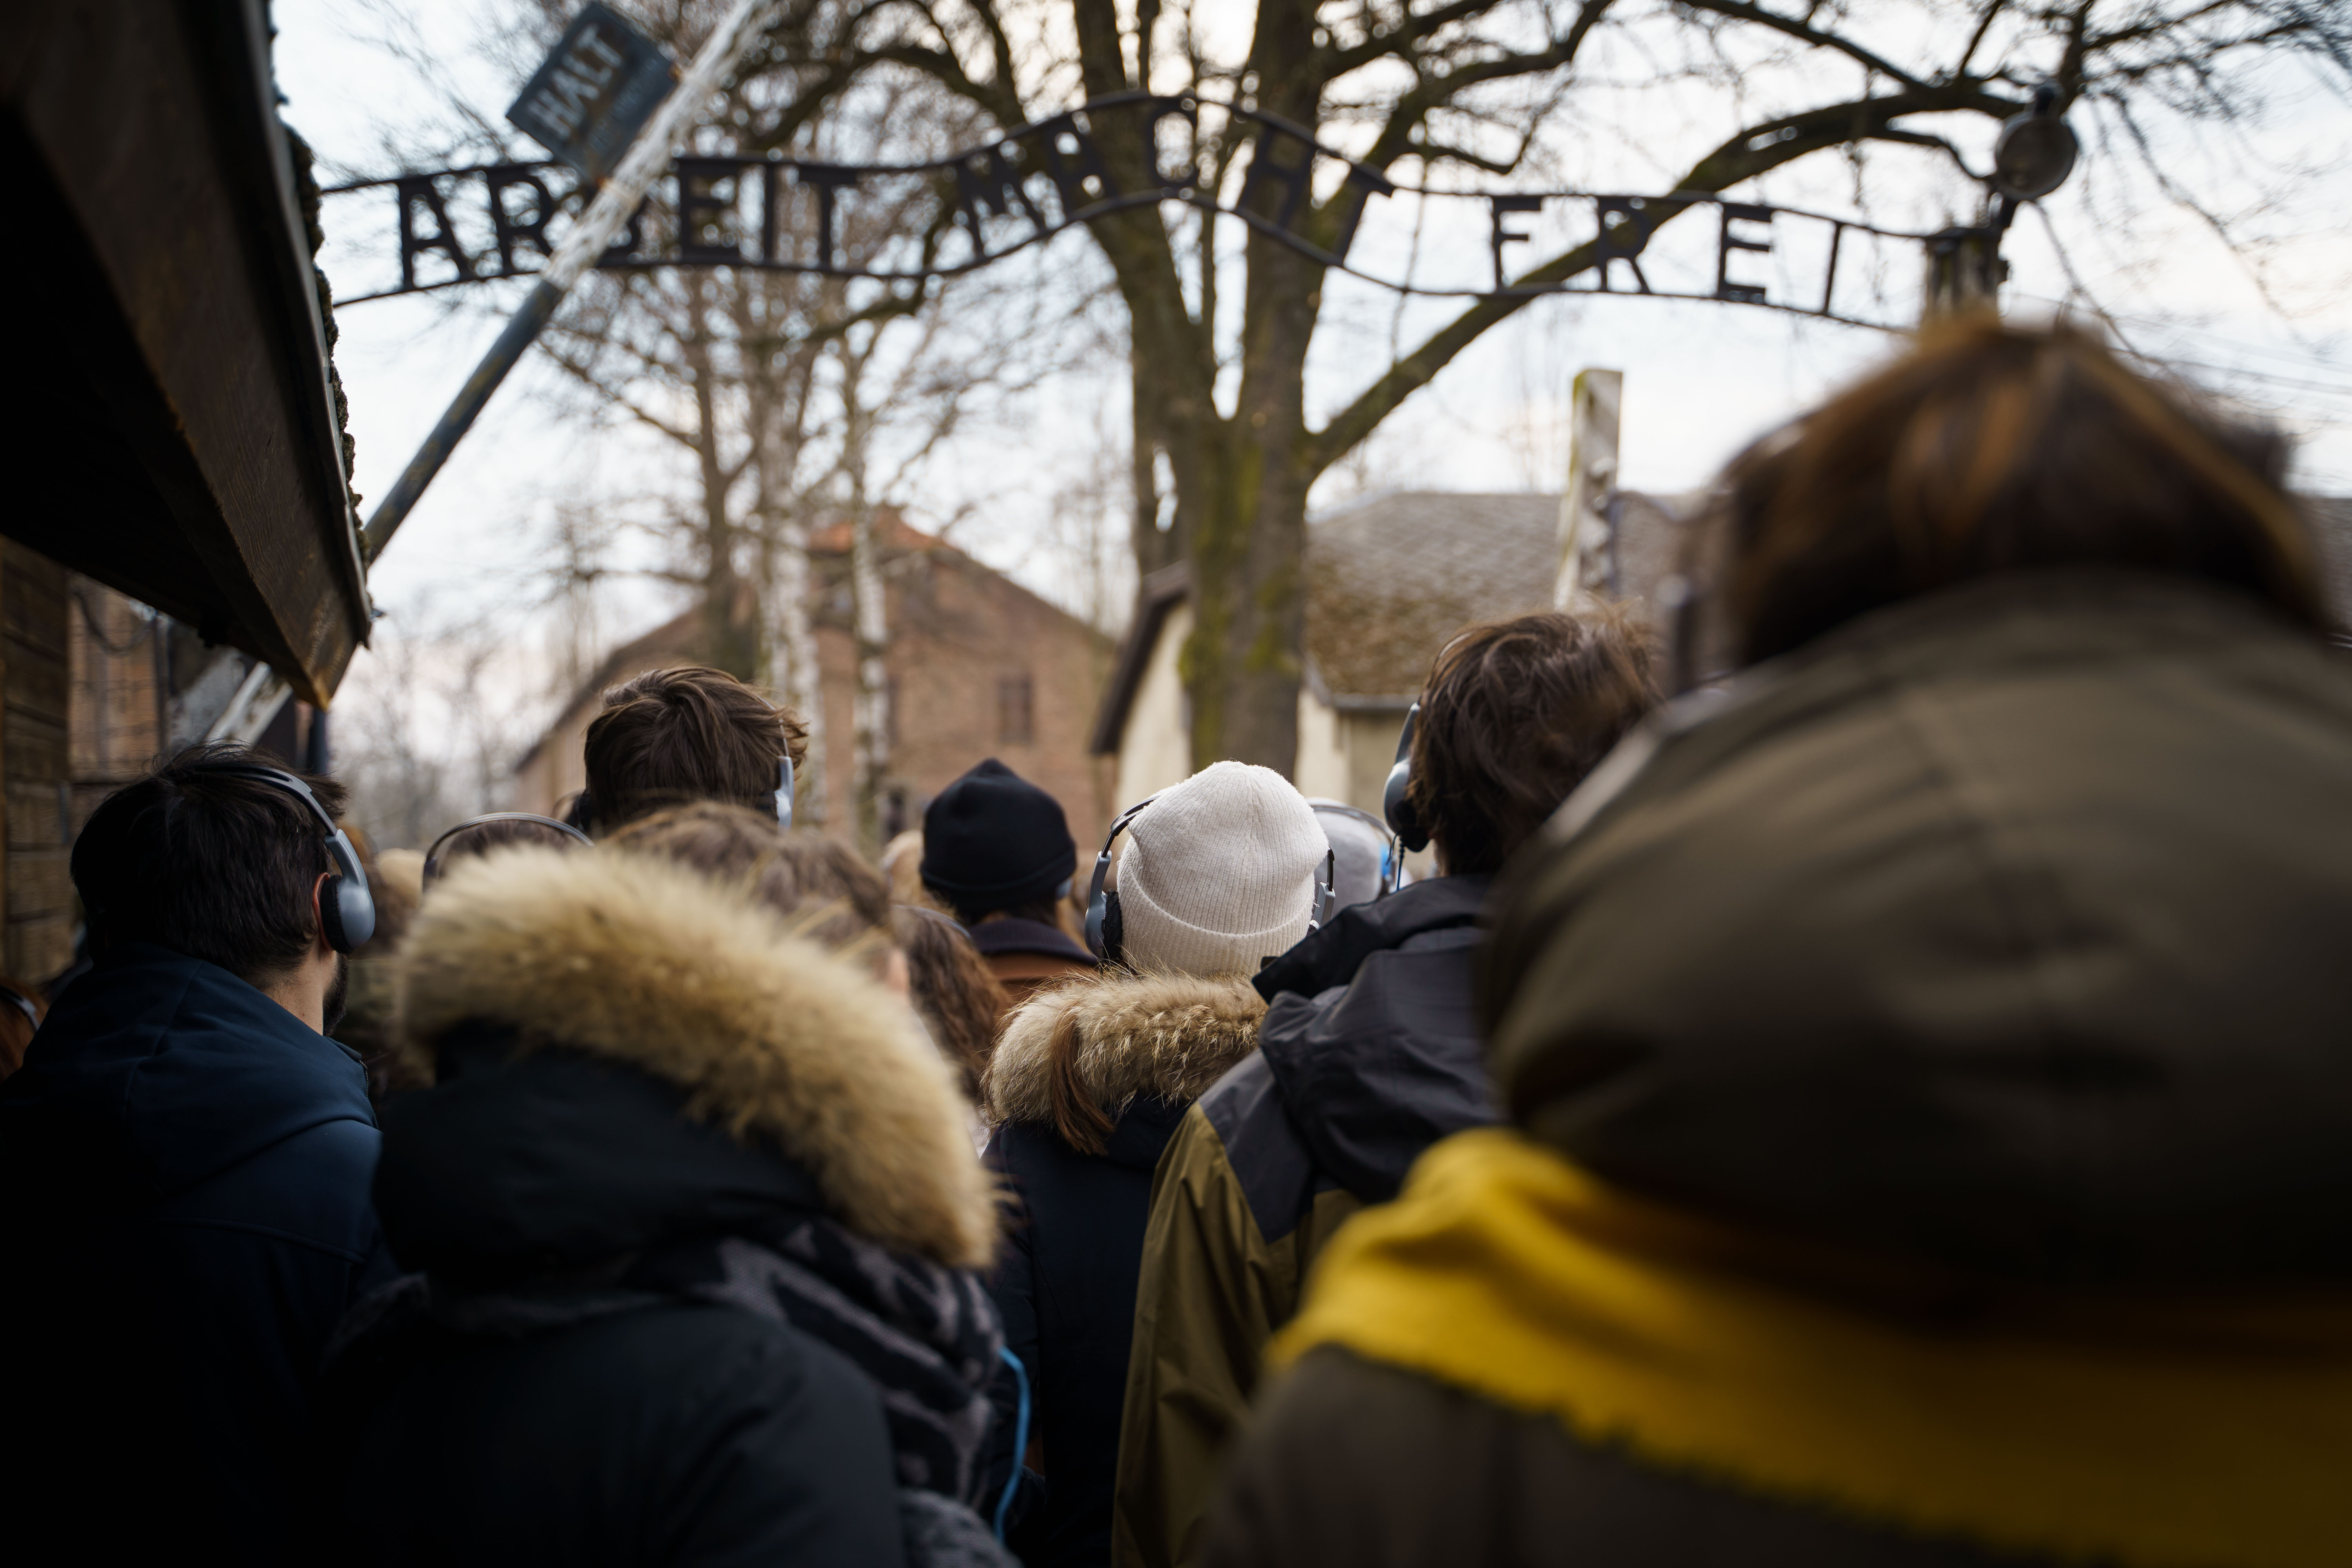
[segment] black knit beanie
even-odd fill
[[[962,912],[973,917],[1048,898],[1073,874],[1076,847],[1062,808],[1051,795],[1021,778],[1001,762],[991,757],[944,787],[925,810],[920,879]]]

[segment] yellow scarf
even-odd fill
[[[1423,1157],[1395,1204],[1365,1211],[1338,1234],[1316,1267],[1306,1308],[1273,1346],[1275,1365],[1326,1342],[1562,1422],[1581,1437],[1764,1493],[1999,1547],[2168,1568],[2312,1568],[2352,1563],[2352,1299],[2191,1305],[2120,1300],[2011,1301],[1965,1319],[1890,1305],[1885,1289],[1820,1289],[1824,1268],[1787,1247],[1624,1195],[1512,1131],[1486,1129],[1445,1140]]]

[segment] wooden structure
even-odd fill
[[[316,196],[304,152],[278,120],[263,0],[150,6],[132,0],[18,0],[0,9],[0,161],[15,181],[9,242],[1,251],[17,394],[0,438],[11,491],[0,524],[0,766],[9,826],[0,880],[7,972],[36,983],[65,967],[74,922],[65,857],[79,821],[120,770],[134,771],[175,737],[173,717],[256,658],[271,664],[310,704],[324,705],[372,622],[359,553],[340,389],[331,363],[329,300],[314,263]]]

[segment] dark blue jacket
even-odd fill
[[[0,1095],[0,1336],[5,1387],[0,1473],[10,1476],[12,1536],[71,1541],[73,1556],[95,1560],[152,1550],[267,1562],[280,1552],[311,1376],[329,1336],[352,1300],[393,1274],[370,1198],[379,1139],[359,1062],[249,984],[213,964],[152,945],[126,943],[68,988]]]

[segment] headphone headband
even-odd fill
[[[530,822],[553,828],[593,848],[594,843],[588,835],[570,824],[551,817],[526,812],[503,811],[484,814],[470,817],[446,829],[433,841],[425,853],[423,877],[428,882],[436,876],[438,851],[449,838],[469,828],[502,821]]]
[[[1085,929],[1087,945],[1098,960],[1108,963],[1120,963],[1121,926],[1116,894],[1106,888],[1115,841],[1135,818],[1158,798],[1157,792],[1120,813],[1111,826],[1091,874]]]

